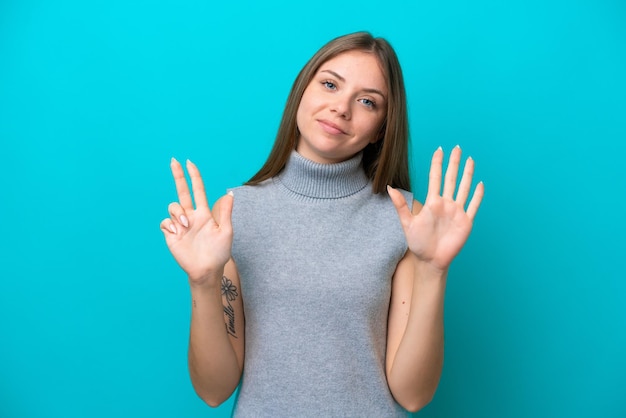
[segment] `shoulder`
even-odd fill
[[[279,204],[278,194],[273,179],[268,179],[258,184],[252,185],[244,185],[228,189],[232,193],[233,199],[232,217],[233,225],[238,227],[241,233],[241,226],[250,227],[258,223],[262,223],[267,214]]]
[[[274,179],[268,179],[258,184],[252,185],[243,185],[227,189],[229,193],[231,191],[236,203],[237,202],[246,202],[246,201],[259,199],[261,196],[265,195],[270,192],[274,185]]]
[[[277,178],[273,177],[272,178],[264,180],[261,182],[254,184],[246,184],[226,189],[229,191],[233,191],[234,193],[241,192],[253,192],[266,189],[273,186]]]
[[[273,183],[273,178],[262,181],[262,182],[252,185],[248,184],[244,184],[239,186],[228,188],[227,191],[231,192],[232,190],[233,194],[238,193],[247,193],[252,192],[266,188]]]

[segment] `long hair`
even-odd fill
[[[298,75],[291,89],[273,147],[267,160],[260,170],[245,184],[254,185],[275,176],[284,168],[289,157],[296,144],[299,135],[296,118],[297,112],[303,93],[318,70],[325,62],[344,52],[356,50],[374,54],[380,63],[388,88],[388,100],[386,117],[380,130],[383,134],[382,139],[367,145],[363,151],[363,168],[373,184],[373,193],[386,192],[386,186],[390,185],[395,188],[400,188],[410,191],[409,158],[409,134],[405,87],[399,61],[391,45],[383,38],[374,38],[369,32],[358,32],[333,39],[325,45],[307,62]]]

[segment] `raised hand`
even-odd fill
[[[472,158],[467,159],[456,196],[454,196],[461,155],[461,149],[457,146],[452,150],[444,181],[443,194],[440,193],[442,176],[443,152],[441,148],[437,149],[433,155],[430,168],[428,192],[424,205],[417,215],[412,214],[402,194],[389,186],[389,194],[395,206],[406,237],[409,249],[421,260],[442,271],[447,269],[454,258],[458,254],[465,243],[471,231],[474,220],[484,194],[484,186],[482,182],[478,184],[468,205],[466,211],[465,207],[470,191],[474,169],[474,162]]]
[[[164,234],[168,248],[180,266],[188,275],[191,282],[200,285],[206,284],[211,279],[221,280],[221,275],[216,279],[215,275],[221,271],[231,256],[231,251],[233,235],[231,221],[233,201],[232,195],[223,196],[214,206],[212,214],[209,208],[203,183],[199,170],[191,161],[187,161],[187,169],[189,173],[196,207],[194,208],[191,194],[181,164],[173,158],[171,164],[172,173],[175,181],[179,202],[170,203],[168,209],[170,217],[165,219],[161,222],[160,227]]]

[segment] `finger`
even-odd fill
[[[458,173],[461,154],[461,150],[458,145],[453,148],[451,153],[446,172],[444,182],[443,197],[453,199]]]
[[[180,224],[186,228],[189,227],[189,221],[186,215],[184,210],[180,204],[176,202],[171,202],[168,207],[168,211],[172,219],[176,219]]]
[[[411,221],[413,216],[403,195],[398,191],[390,186],[387,185],[388,193],[397,212],[401,223],[404,229],[407,229]]]
[[[477,185],[471,200],[468,206],[467,213],[468,217],[473,221],[476,215],[484,195],[484,185],[482,181]]]
[[[429,178],[428,195],[431,196],[439,196],[441,186],[442,172],[443,151],[441,147],[439,147],[432,156]]]
[[[178,231],[174,223],[170,218],[165,218],[160,224],[160,228],[163,232],[166,237],[170,235],[176,235]]]
[[[464,208],[469,194],[473,176],[474,170],[474,161],[470,156],[466,161],[462,178],[457,192],[456,201],[460,206]]]
[[[180,163],[176,159],[172,158],[170,166],[174,178],[179,202],[184,209],[188,211],[193,211],[193,204],[187,181],[182,167]]]
[[[188,160],[187,161],[187,168],[191,179],[192,187],[196,208],[203,207],[208,208],[208,204],[204,184],[200,172],[195,164]]]

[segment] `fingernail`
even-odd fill
[[[438,150],[442,150],[442,147],[440,146],[436,149]]]
[[[171,231],[176,234],[177,232],[177,230],[174,224],[170,224],[169,227],[170,231]]]
[[[459,148],[460,150],[460,145],[457,144],[454,148]]]
[[[234,194],[232,190],[231,190],[227,192],[228,195],[232,197],[234,197]]]
[[[187,227],[189,226],[189,222],[186,216],[185,215],[181,215],[180,218],[180,222],[181,222],[183,226]]]

